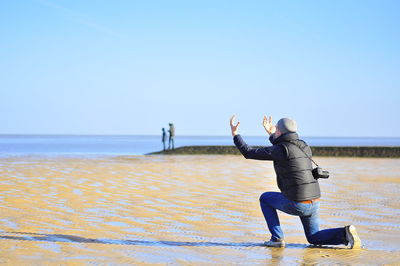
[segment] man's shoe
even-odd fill
[[[264,244],[265,246],[270,247],[285,247],[285,241],[283,240],[268,240],[270,241],[265,241]]]
[[[357,249],[361,248],[361,241],[357,233],[356,229],[354,225],[347,225],[349,226],[345,226],[346,238],[347,240],[350,245],[351,249]]]

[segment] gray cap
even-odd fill
[[[281,134],[289,133],[293,133],[297,131],[297,122],[290,118],[281,118],[277,123],[277,128],[283,133]]]

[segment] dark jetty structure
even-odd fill
[[[400,158],[400,146],[311,146],[312,151],[314,156],[335,157],[361,157],[384,158]],[[171,150],[161,151],[148,154],[149,155],[157,154],[174,155],[239,155],[239,152],[235,146],[184,146]],[[254,148],[259,146],[253,146]]]

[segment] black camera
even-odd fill
[[[321,178],[325,178],[325,179],[329,177],[329,171],[323,170],[322,168],[318,167],[317,167],[313,169],[312,172],[314,178],[317,179]]]

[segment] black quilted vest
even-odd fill
[[[321,197],[319,184],[312,174],[312,165],[311,160],[307,158],[306,153],[310,158],[312,154],[310,147],[303,141],[299,139],[297,133],[288,133],[279,137],[271,142],[275,145],[281,145],[286,151],[288,156],[284,159],[280,160],[274,160],[274,166],[277,177],[277,184],[283,195],[289,199],[296,201],[301,201],[315,199]],[[298,147],[299,145],[304,151],[304,152]]]

